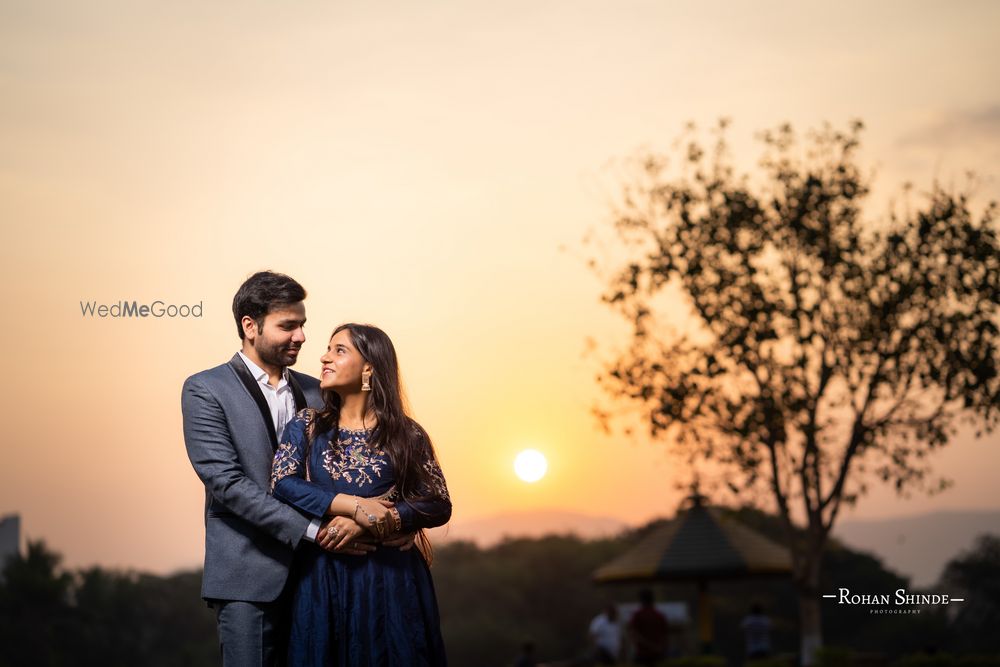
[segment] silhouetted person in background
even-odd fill
[[[761,604],[755,603],[751,607],[749,614],[742,619],[741,626],[745,635],[746,652],[748,660],[767,657],[771,652],[770,632],[771,628],[771,622],[764,612]]]
[[[639,592],[640,607],[632,616],[628,625],[629,636],[635,648],[635,661],[641,665],[654,665],[660,660],[666,657],[668,646],[668,623],[666,617],[655,608],[653,592],[647,588]]]
[[[536,667],[537,663],[534,652],[535,648],[534,643],[530,641],[527,641],[522,644],[521,651],[514,663],[514,667]]]
[[[617,608],[614,604],[609,604],[604,611],[593,619],[589,627],[589,636],[594,645],[593,660],[598,664],[616,664],[621,656],[622,629],[619,620]]]

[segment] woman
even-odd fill
[[[274,459],[271,487],[274,496],[313,517],[335,517],[317,539],[321,547],[307,544],[297,553],[288,662],[292,665],[446,665],[435,594],[426,560],[430,549],[421,529],[442,525],[450,519],[451,505],[446,485],[427,433],[404,411],[396,353],[390,340],[382,330],[368,325],[344,324],[336,329],[322,358],[321,386],[324,410],[304,410],[287,426]],[[416,531],[417,549],[401,549],[377,544]]]

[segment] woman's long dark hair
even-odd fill
[[[374,412],[377,422],[370,440],[371,446],[385,452],[393,466],[396,478],[396,490],[400,497],[408,501],[428,500],[432,497],[434,485],[423,464],[428,457],[435,458],[432,444],[426,431],[406,413],[397,357],[392,341],[380,328],[365,324],[347,323],[337,327],[331,336],[346,330],[359,353],[372,369],[370,384],[371,388],[367,407]],[[338,426],[341,403],[339,395],[334,390],[322,390],[324,408],[317,414],[311,435],[322,433]],[[430,544],[421,530],[416,545],[430,562]]]

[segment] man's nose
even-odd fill
[[[292,342],[303,343],[306,341],[304,330],[302,327],[300,327],[293,331],[292,338]]]

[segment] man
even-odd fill
[[[622,639],[617,607],[614,603],[609,603],[604,611],[593,619],[589,627],[589,635],[594,647],[593,659],[595,663],[603,665],[612,665],[620,663]]]
[[[267,494],[273,457],[286,425],[301,408],[322,406],[318,379],[290,370],[305,340],[305,289],[289,276],[265,271],[254,274],[238,289],[233,301],[233,313],[243,348],[228,362],[187,378],[182,389],[182,407],[185,443],[191,463],[206,487],[205,523],[206,541],[202,596],[216,612],[223,663],[228,667],[270,666],[283,664],[287,641],[288,574],[294,550],[304,538],[315,541],[321,522],[309,519]],[[362,554],[374,548],[371,544],[354,543],[346,553]]]
[[[771,621],[765,613],[762,604],[754,603],[751,607],[750,613],[741,620],[741,627],[744,632],[747,657],[750,660],[766,658],[770,655],[771,649],[770,633],[771,627]]]
[[[640,608],[633,613],[628,625],[630,638],[634,646],[635,654],[635,662],[640,665],[654,665],[667,656],[668,642],[668,623],[666,617],[655,608],[653,592],[647,588],[639,592]]]

